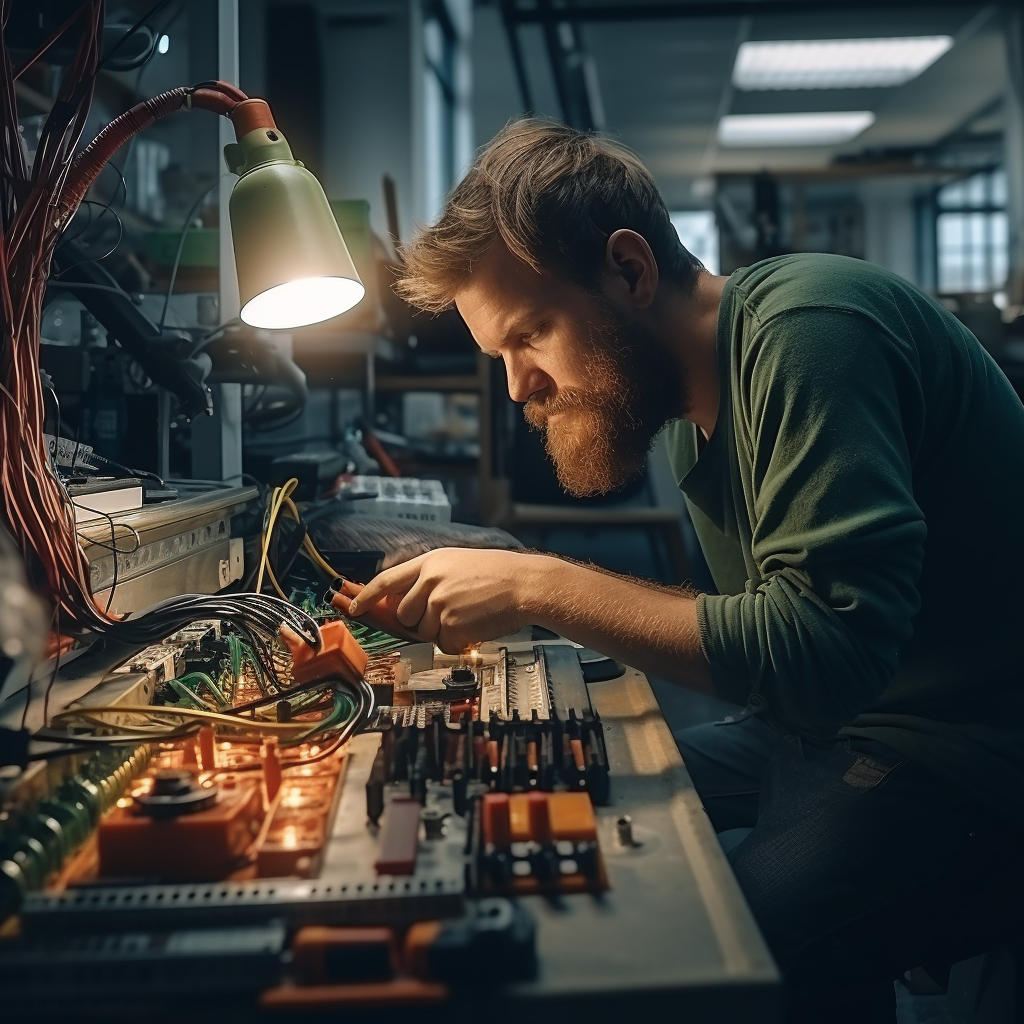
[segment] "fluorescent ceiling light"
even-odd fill
[[[894,38],[743,42],[739,48],[731,79],[736,87],[746,90],[777,90],[883,87],[899,86],[918,76],[953,45],[950,35]]]
[[[871,111],[846,111],[840,112],[734,115],[723,116],[718,125],[718,141],[723,147],[755,147],[833,145],[845,143],[856,137],[874,122],[875,116]]]

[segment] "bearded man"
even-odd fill
[[[407,247],[401,292],[424,310],[458,309],[482,351],[505,364],[510,395],[540,430],[564,488],[578,495],[613,491],[641,467],[657,433],[667,425],[671,461],[719,593],[668,590],[536,553],[441,549],[383,572],[353,602],[352,615],[388,595],[403,623],[448,652],[537,623],[655,675],[746,707],[730,721],[683,731],[677,739],[715,830],[751,829],[728,858],[786,980],[789,1019],[796,1021],[895,1021],[893,978],[916,965],[946,965],[995,945],[1021,888],[1015,867],[1024,816],[1024,679],[1016,639],[1023,620],[1024,407],[974,337],[937,303],[894,275],[851,258],[808,254],[771,258],[725,278],[712,276],[680,245],[652,178],[633,154],[610,142],[544,121],[513,122],[485,148],[438,220]]]

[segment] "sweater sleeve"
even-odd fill
[[[912,351],[867,316],[835,309],[797,309],[781,314],[759,329],[744,350],[733,386],[732,422],[750,532],[752,557],[759,573],[740,595],[703,595],[697,603],[701,641],[720,693],[741,704],[755,690],[784,724],[807,736],[828,736],[880,696],[896,668],[900,648],[909,638],[920,601],[917,589],[927,528],[912,489],[912,448],[923,424],[923,400]]]

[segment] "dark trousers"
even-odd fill
[[[727,853],[735,874],[785,979],[788,1021],[815,1024],[895,1022],[894,979],[913,967],[944,967],[998,945],[1024,929],[1020,869],[1021,833],[938,777],[882,743],[853,739],[822,747],[780,734],[754,716],[680,730],[676,735],[683,758],[716,832],[744,828],[751,831]]]

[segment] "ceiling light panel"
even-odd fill
[[[744,90],[779,90],[890,87],[899,86],[918,76],[952,46],[953,40],[949,35],[895,38],[743,42],[737,54],[732,79],[734,86]]]
[[[875,116],[871,111],[842,111],[775,114],[729,115],[722,118],[718,126],[718,142],[725,147],[755,147],[837,145],[851,141],[874,122]]]

